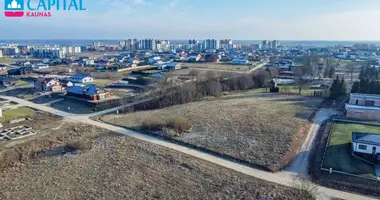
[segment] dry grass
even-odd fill
[[[151,117],[149,117],[145,119],[142,123],[142,127],[144,130],[148,130],[155,131],[161,130],[162,126],[162,124],[157,118]]]
[[[182,66],[189,67],[189,69],[210,69],[220,70],[239,71],[247,71],[253,68],[255,66],[249,65],[251,66],[245,65],[238,65],[215,63],[184,63],[184,65]]]
[[[42,199],[70,200],[83,199],[190,199],[296,199],[301,199],[297,190],[284,187],[253,178],[213,164],[200,160],[151,144],[113,134],[107,134],[93,140],[93,148],[89,151],[80,154],[61,156],[45,156],[26,161],[22,167],[12,169],[5,173],[0,173],[0,199]],[[88,132],[82,132],[82,137],[88,137]]]
[[[168,125],[167,123],[168,128],[170,128],[176,132],[176,133],[180,134],[184,133],[190,129],[191,127],[191,125],[187,119],[183,117],[173,117],[173,118],[169,120]]]
[[[87,125],[81,124],[71,123],[63,121],[58,129],[51,129],[50,127],[50,132],[44,132],[42,133],[41,129],[34,129],[39,133],[37,135],[27,138],[23,141],[17,141],[13,144],[12,142],[7,142],[0,150],[0,160],[3,162],[0,162],[0,171],[6,171],[10,170],[15,167],[19,167],[32,160],[37,158],[39,154],[45,150],[54,148],[59,147],[65,147],[70,148],[71,151],[76,150],[82,151],[87,150],[91,148],[91,143],[87,140],[98,135],[104,131],[95,127]],[[86,132],[85,136],[82,135]]]
[[[136,128],[141,126],[141,122],[148,117],[154,117],[162,121],[167,121],[174,116],[182,116],[189,120],[192,125],[191,131],[176,139],[241,159],[270,169],[277,170],[285,164],[281,162],[284,157],[290,161],[293,156],[287,156],[289,151],[297,151],[300,146],[291,146],[297,138],[301,140],[305,134],[309,124],[307,118],[312,111],[322,100],[296,96],[287,96],[268,94],[263,94],[252,92],[246,92],[220,98],[212,98],[208,100],[170,107],[158,110],[140,112],[123,115],[111,115],[103,116],[101,119],[116,125],[126,126]]]
[[[86,139],[82,139],[84,140],[71,141],[69,142],[65,145],[65,149],[68,151],[84,151],[88,150],[92,148],[92,145],[90,141]]]

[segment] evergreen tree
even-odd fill
[[[333,78],[335,74],[335,68],[334,67],[330,67],[329,72],[328,70],[328,74],[329,78]]]
[[[352,87],[351,92],[352,93],[361,93],[360,82],[359,81],[355,81]]]
[[[330,89],[330,97],[333,98],[337,98],[339,96],[339,92],[340,84],[341,84],[339,80],[339,79],[338,75],[334,80],[332,85]]]
[[[347,87],[344,79],[342,78],[340,82],[340,83],[339,87],[340,85],[339,92],[339,96],[344,95],[348,94],[347,93]]]

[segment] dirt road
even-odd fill
[[[294,180],[293,176],[283,173],[271,173],[251,168],[245,165],[228,160],[212,155],[196,150],[153,137],[132,131],[119,127],[95,121],[91,120],[85,115],[76,115],[56,110],[53,108],[37,104],[13,97],[5,96],[0,96],[0,97],[9,100],[14,101],[24,106],[30,107],[64,117],[68,118],[68,119],[96,126],[131,137],[155,144],[189,155],[194,157],[199,158],[242,173],[251,176],[264,180],[283,185],[293,187]],[[318,186],[316,186],[320,195],[319,199],[327,199],[331,197],[350,200],[375,200],[375,198],[349,193]],[[327,112],[323,110],[317,113],[315,121],[316,123],[311,133],[315,133],[315,129],[317,130],[318,123],[325,118]],[[305,157],[299,160],[299,164],[294,164],[295,171],[303,170],[305,166]],[[311,146],[306,142],[304,150]],[[308,135],[312,138],[313,134]]]
[[[207,68],[195,67],[190,68],[192,69],[208,71],[211,71],[226,72],[238,74],[247,74],[252,73],[257,70],[262,68],[269,62],[266,62],[262,63],[256,66],[250,70],[246,71],[231,70],[225,69],[215,69]],[[237,64],[236,66],[238,66]]]
[[[321,109],[315,116],[314,120],[313,118],[313,123],[308,133],[308,135],[297,155],[292,161],[290,165],[284,170],[278,173],[286,173],[292,175],[303,175],[301,176],[306,177],[308,176],[308,172],[310,151],[315,142],[315,139],[317,135],[319,129],[321,125],[325,120],[329,119],[331,115],[335,114],[337,111],[334,109]]]

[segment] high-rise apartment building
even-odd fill
[[[266,40],[262,41],[262,49],[267,49],[271,48],[270,45],[270,41]]]
[[[272,48],[275,49],[279,47],[280,45],[280,41],[276,40],[273,40],[271,46],[272,44]]]

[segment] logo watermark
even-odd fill
[[[74,10],[78,11],[82,11],[86,10],[83,4],[83,0],[40,0],[36,1],[28,0],[4,0],[4,13],[6,17],[52,17],[52,10],[57,10],[70,11]]]

